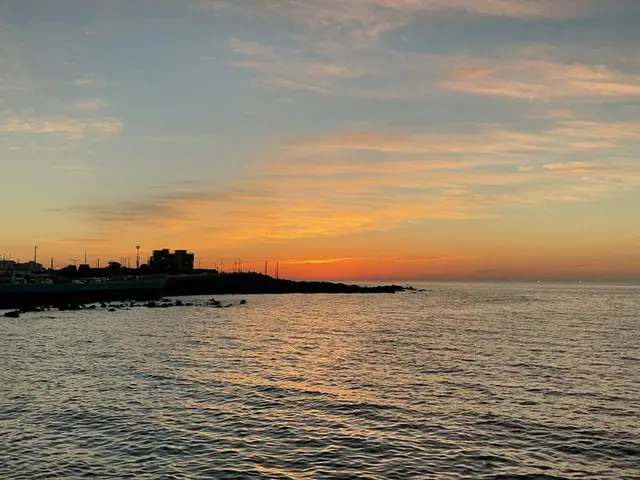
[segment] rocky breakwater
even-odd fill
[[[214,298],[202,303],[195,304],[191,302],[184,302],[178,299],[173,300],[168,298],[165,298],[158,301],[136,302],[137,301],[114,302],[109,303],[105,302],[89,304],[67,303],[54,306],[43,306],[23,308],[6,312],[2,315],[7,318],[20,318],[21,315],[34,312],[67,311],[74,311],[97,310],[112,312],[116,312],[120,310],[131,310],[137,308],[162,309],[170,308],[189,307],[228,308],[247,304],[247,300],[242,299],[238,302],[228,303],[222,303]]]
[[[91,284],[70,284],[32,285],[25,287],[8,285],[0,288],[0,309],[15,309],[18,313],[50,308],[69,310],[82,309],[82,305],[115,302],[119,305],[133,304],[138,305],[142,302],[146,305],[155,304],[163,309],[166,302],[159,301],[164,297],[235,294],[235,295],[256,294],[387,294],[413,290],[412,288],[395,285],[366,286],[329,282],[276,279],[267,275],[252,272],[246,273],[186,275],[164,278]]]
[[[405,291],[412,288],[395,285],[372,286],[350,285],[342,283],[311,281],[299,281],[279,279],[253,272],[237,273],[213,275],[198,275],[169,277],[162,294],[169,296],[192,295],[252,294],[292,294],[296,293],[307,294],[323,293],[338,294],[358,294],[393,293]]]

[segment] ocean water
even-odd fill
[[[640,478],[640,288],[556,285],[431,284],[428,292],[390,295],[305,295],[218,297],[237,305],[245,297],[249,304],[226,309],[209,309],[204,296],[191,299],[201,306],[172,309],[33,313],[17,319],[0,318],[0,478],[373,478],[572,478],[605,479]]]

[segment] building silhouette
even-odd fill
[[[152,271],[157,271],[171,273],[188,273],[194,271],[194,266],[195,254],[186,252],[188,250],[176,250],[172,253],[169,249],[164,249],[160,250],[154,250],[149,262],[149,266]]]

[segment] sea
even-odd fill
[[[185,479],[250,478],[283,479],[640,479],[640,287],[545,284],[431,283],[416,286],[426,291],[363,295],[264,295],[215,297],[231,308],[214,309],[207,304],[211,297],[182,298],[195,304],[182,308],[30,313],[17,319],[0,318],[0,479],[88,478]]]

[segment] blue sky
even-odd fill
[[[489,270],[520,278],[533,272],[554,277],[632,278],[640,268],[638,244],[640,238],[638,136],[640,129],[640,4],[632,0],[344,0],[134,1],[0,1],[0,159],[10,180],[0,192],[0,200],[8,208],[0,252],[26,256],[34,243],[62,260],[88,247],[94,256],[119,258],[135,244],[193,248],[211,267],[219,257],[280,258],[297,276],[371,277],[379,259],[389,259],[390,276],[474,278]]]

